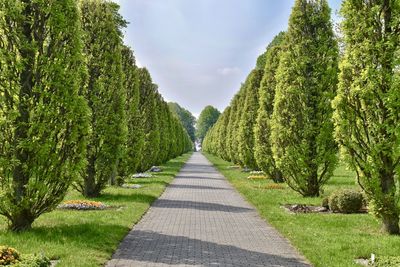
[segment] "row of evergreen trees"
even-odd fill
[[[0,214],[8,219],[11,229],[17,231],[27,229],[38,216],[55,208],[64,197],[72,184],[87,197],[97,197],[108,183],[116,183],[118,177],[127,177],[135,172],[147,170],[151,165],[161,163],[192,149],[193,145],[188,134],[176,117],[170,112],[167,104],[162,98],[147,69],[137,67],[132,50],[123,44],[122,30],[127,24],[118,12],[119,5],[103,0],[72,0],[54,1],[0,0]]]
[[[207,134],[203,143],[204,150],[249,168],[262,170],[277,182],[286,181],[291,188],[305,196],[318,196],[324,183],[331,177],[337,161],[338,148],[348,164],[357,174],[358,182],[370,200],[370,208],[383,222],[384,230],[393,234],[399,234],[400,162],[400,12],[400,2],[396,0],[344,0],[341,11],[342,15],[340,49],[330,21],[330,10],[326,0],[296,0],[289,22],[288,31],[277,36],[258,59],[256,67],[249,75],[239,91],[214,126]]]

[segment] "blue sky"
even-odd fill
[[[149,69],[154,82],[158,84],[160,93],[164,96],[165,100],[177,102],[197,116],[206,105],[213,105],[222,111],[229,103],[234,94],[239,90],[240,85],[254,66],[257,58],[277,33],[286,29],[288,20],[294,0],[113,0],[121,5],[121,12],[125,19],[130,22],[125,32],[125,42],[133,48],[139,64]],[[341,0],[328,0],[333,12],[340,8]]]

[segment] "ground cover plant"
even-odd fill
[[[51,259],[59,259],[58,267],[98,266],[105,263],[111,256],[124,236],[128,233],[133,224],[137,223],[153,201],[162,193],[167,184],[169,184],[191,154],[185,154],[162,165],[163,171],[151,178],[134,179],[135,184],[143,185],[140,189],[133,190],[119,187],[107,187],[101,196],[90,200],[106,203],[111,206],[120,207],[115,209],[108,209],[96,211],[58,210],[45,214],[35,221],[32,229],[18,234],[7,231],[7,222],[1,217],[0,222],[0,241],[2,245],[10,246],[16,249],[23,255],[37,253],[43,253]],[[83,196],[75,191],[69,191],[65,200],[86,200]]]
[[[282,205],[299,203],[320,206],[324,197],[339,189],[359,189],[353,172],[348,170],[342,163],[335,171],[332,179],[327,182],[321,197],[305,198],[288,187],[280,190],[272,190],[263,188],[274,181],[268,180],[260,180],[254,181],[246,179],[248,175],[236,169],[228,169],[233,163],[225,161],[218,157],[205,153],[205,155],[216,167],[251,204],[255,206],[261,216],[274,226],[315,266],[345,267],[358,266],[353,260],[357,258],[369,258],[372,252],[379,258],[393,257],[397,255],[400,244],[400,238],[382,233],[380,222],[372,215],[367,213],[355,214],[322,213],[292,214],[283,209]]]

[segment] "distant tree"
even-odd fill
[[[283,173],[285,179],[290,187],[304,196],[318,196],[321,188],[331,176],[335,166],[337,149],[333,136],[332,109],[330,104],[335,94],[337,85],[338,51],[337,43],[335,39],[330,18],[330,8],[325,0],[314,1],[306,0],[296,0],[289,22],[289,27],[285,39],[285,49],[281,56],[280,62],[277,72],[277,83],[274,108],[271,125],[272,129],[271,135],[272,149],[277,166]]]
[[[357,174],[358,181],[370,200],[370,207],[377,216],[382,219],[384,231],[391,234],[399,234],[399,189],[400,137],[400,74],[399,70],[400,62],[400,2],[396,0],[377,0],[365,1],[345,0],[342,6],[341,13],[344,19],[341,25],[344,37],[344,53],[340,66],[340,80],[338,94],[334,101],[335,114],[336,138],[341,146],[343,154]]]
[[[271,134],[271,119],[273,111],[276,85],[276,71],[279,65],[280,51],[281,53],[284,33],[282,32],[276,36],[267,49],[265,69],[264,70],[264,75],[261,82],[259,92],[259,108],[256,123],[254,127],[255,139],[255,144],[254,153],[257,164],[262,171],[263,171],[276,182],[283,182],[282,172],[277,167],[274,159],[272,153],[270,136]]]
[[[84,75],[79,11],[75,0],[53,1],[18,1],[0,0],[0,178],[0,214],[8,218],[10,230],[20,231],[30,229],[34,220],[42,214],[53,210],[62,200],[72,182],[79,177],[85,166],[86,136],[88,132],[88,110],[86,101],[79,93],[79,87]]]
[[[90,125],[91,130],[89,139],[87,159],[88,165],[84,179],[76,187],[87,197],[98,197],[116,171],[118,161],[123,151],[123,145],[126,141],[126,121],[124,109],[126,94],[126,89],[123,85],[123,79],[121,55],[122,43],[122,34],[121,29],[127,25],[118,12],[119,6],[111,2],[100,0],[82,0],[81,3],[82,25],[84,32],[83,38],[85,45],[84,53],[87,58],[86,63],[88,71],[88,81],[83,85],[91,112]]]
[[[193,143],[195,140],[195,127],[196,119],[192,114],[191,112],[182,107],[178,104],[173,102],[169,102],[168,105],[173,115],[177,116],[178,120],[179,119],[189,135]]]
[[[246,86],[245,94],[243,97],[244,102],[242,110],[240,116],[238,136],[238,145],[239,151],[240,161],[243,165],[253,169],[257,169],[257,165],[254,156],[254,133],[253,129],[256,121],[259,104],[258,94],[261,80],[264,72],[263,69],[259,69],[255,68],[249,75],[246,81],[244,86]]]
[[[210,105],[207,105],[202,111],[199,116],[196,127],[196,136],[198,140],[201,144],[208,130],[215,124],[218,119],[220,115],[220,113],[217,109]]]

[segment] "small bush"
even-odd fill
[[[0,266],[11,265],[16,263],[19,262],[20,258],[20,253],[19,255],[18,251],[13,248],[4,246],[0,246]]]
[[[349,189],[343,189],[345,190],[340,190],[333,193],[331,195],[329,198],[329,209],[334,212],[349,213],[356,213],[360,211],[360,210],[363,206],[364,198],[362,193],[358,191]]]
[[[12,266],[16,267],[47,267],[51,266],[51,263],[49,259],[43,255],[29,254],[24,256],[23,256],[21,261],[15,265]]]

